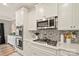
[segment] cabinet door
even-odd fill
[[[59,4],[58,7],[58,30],[72,30],[73,23],[72,22],[72,4],[70,3],[68,4],[64,3],[66,4]]]
[[[23,47],[24,45],[23,50],[25,56],[29,56],[33,55],[31,46],[29,42],[25,40],[24,39]]]
[[[22,13],[21,9],[20,11],[19,9],[16,13],[16,26],[19,26],[23,24]]]
[[[57,16],[57,3],[46,3],[48,4],[44,4],[44,13],[45,11],[44,16],[49,17],[53,16]]]
[[[16,46],[15,41],[16,37],[14,36],[12,36],[8,35],[8,43],[14,46],[15,47]]]
[[[73,29],[75,30],[79,30],[79,4],[77,3],[73,3]]]
[[[43,19],[44,13],[44,6],[41,4],[39,4],[35,6],[36,11],[35,9],[36,13],[36,19],[39,19],[37,20],[42,19]]]
[[[56,56],[54,55],[53,54],[46,51],[45,52],[45,48],[44,50],[42,49],[40,48],[42,47],[31,46],[32,48],[32,52],[34,56]]]
[[[8,35],[8,42],[10,45],[11,40],[11,36]]]
[[[28,30],[36,30],[37,26],[36,21],[37,20],[36,17],[36,13],[35,9],[31,11],[30,11],[28,15],[29,15],[29,18],[28,23],[29,21],[28,26]]]
[[[60,52],[61,57],[62,56],[78,56],[79,54],[68,51],[62,50]]]
[[[57,16],[57,3],[52,3],[48,4],[50,3],[47,3],[43,4],[38,4],[36,7],[36,12],[37,16],[36,14],[37,18],[38,19],[43,19],[41,18],[46,17]]]
[[[44,56],[53,56],[57,55],[57,50],[52,48],[41,45],[34,43],[29,44],[31,45],[33,55]],[[38,52],[37,53],[37,51],[38,51]]]

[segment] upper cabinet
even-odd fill
[[[44,4],[40,3],[42,4],[38,4],[35,6],[36,10],[36,19],[43,19],[45,17],[57,16],[57,4],[55,3],[44,3],[46,4],[42,3]]]
[[[22,13],[21,9],[19,10],[17,10],[16,13],[16,26],[19,26],[23,24],[23,20]]]
[[[32,30],[36,30],[37,28],[37,23],[36,25],[37,20],[47,18],[47,17],[58,16],[58,26],[57,24],[58,30],[79,30],[79,22],[78,24],[79,20],[79,4],[75,3],[76,4],[70,3],[57,3],[59,4],[55,3],[40,3],[36,5],[35,4],[35,8],[29,12],[29,23],[28,27],[30,27],[27,29]]]
[[[58,30],[71,30],[72,26],[73,26],[72,19],[72,4],[58,4]]]
[[[36,19],[37,21],[36,17],[36,13],[35,9],[32,9],[28,14],[29,19],[28,22],[29,22],[28,25],[28,30],[36,30],[36,26],[37,28],[36,23]]]
[[[75,30],[79,30],[79,3],[74,3],[73,6],[73,29]]]
[[[58,4],[58,30],[79,30],[79,23],[77,22],[79,22],[78,18],[79,20],[79,4],[76,4],[66,3],[64,4]]]
[[[32,9],[29,11],[29,18],[28,22],[29,20],[28,30],[37,30],[37,22],[36,24],[37,20],[42,19],[45,17],[57,16],[57,4],[55,3],[49,3],[51,4],[47,3],[42,3],[44,4],[41,3],[34,6],[36,7]]]
[[[27,8],[21,7],[23,8],[18,9],[16,12],[16,26],[20,26],[25,24],[24,23],[27,19],[28,15],[28,11]]]

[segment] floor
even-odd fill
[[[13,53],[8,56],[22,56],[16,52]]]
[[[22,56],[16,52],[15,49],[15,48],[8,44],[3,44],[1,45],[0,46],[0,56]]]

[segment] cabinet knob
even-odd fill
[[[73,27],[71,26],[70,26],[71,28]]]
[[[75,28],[75,26],[72,27]]]
[[[75,28],[77,26],[70,26],[71,28]]]

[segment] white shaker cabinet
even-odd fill
[[[72,21],[72,4],[59,4],[58,7],[58,30],[71,30],[72,26],[73,26]]]
[[[57,49],[51,48],[38,44],[37,45],[38,41],[37,43],[30,43],[32,50],[33,55],[40,56],[55,56],[57,53]],[[38,52],[37,53],[37,51],[38,51]]]
[[[44,4],[40,3],[42,4],[38,4],[35,6],[36,10],[36,18],[39,19],[43,19],[45,17],[57,16],[57,3],[49,3],[51,4],[47,3]]]
[[[24,40],[23,45],[24,46],[23,49],[24,56],[29,56],[33,55],[31,46],[29,42]]]
[[[75,30],[79,30],[79,3],[73,3],[73,29]]]
[[[47,3],[49,4],[45,4],[44,7],[45,11],[44,16],[49,17],[53,16],[57,16],[57,10],[58,6],[57,8],[57,3]]]
[[[29,18],[28,22],[29,20],[28,29],[29,30],[36,30],[37,28],[37,22],[36,24],[37,20],[42,19],[45,17],[57,16],[57,4],[55,3],[51,4],[53,3],[49,4],[50,3],[42,4],[43,3],[35,5],[35,8],[31,9],[29,13],[28,12]]]
[[[36,17],[36,13],[35,9],[33,9],[28,13],[29,17],[28,15],[29,18],[28,23],[29,21],[28,26],[28,30],[36,30],[37,26],[36,21],[37,20]]]
[[[26,22],[26,19],[28,21],[28,9],[24,7],[21,8],[16,11],[16,26],[17,26],[25,25],[25,21],[27,24],[28,22]]]
[[[79,56],[79,54],[69,51],[64,50],[60,50],[60,56]]]
[[[59,4],[58,7],[58,30],[79,30],[79,22],[78,24],[79,20],[79,4],[67,3],[63,3],[65,4]]]
[[[55,49],[50,48],[45,46],[43,46],[39,44],[27,41],[25,41],[24,46],[24,55],[33,56],[55,56],[57,54],[57,50]]]
[[[23,24],[23,18],[22,9],[18,10],[16,12],[16,26],[24,25]]]
[[[8,35],[8,43],[12,45],[14,48],[16,45],[16,36],[12,35]]]

